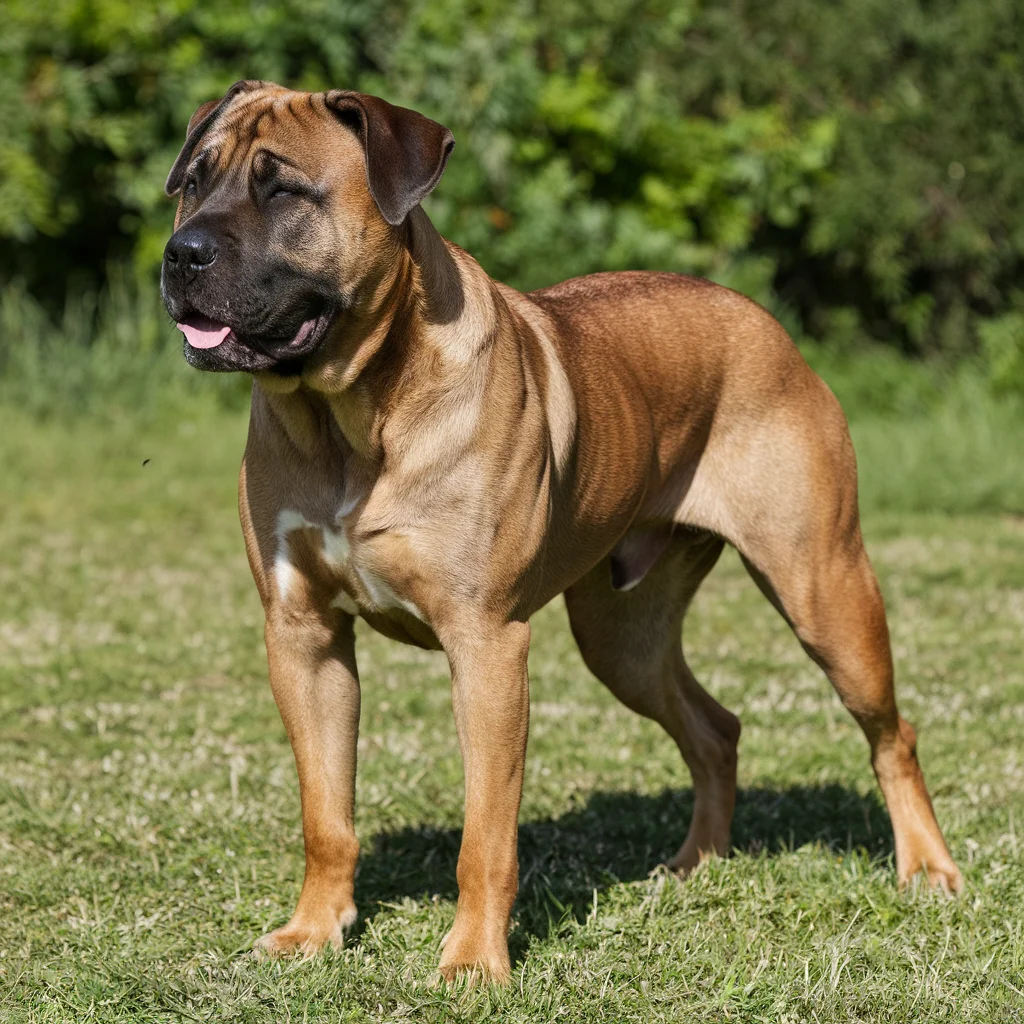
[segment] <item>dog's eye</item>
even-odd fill
[[[184,192],[185,196],[190,197],[196,196],[197,188],[197,184],[195,178],[191,178],[185,183]]]
[[[293,189],[283,188],[278,188],[272,193],[271,198],[284,198],[296,196],[297,194]]]

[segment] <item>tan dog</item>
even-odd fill
[[[355,93],[305,94],[245,81],[197,112],[166,188],[182,195],[163,270],[164,301],[184,332],[189,362],[208,369],[244,369],[254,373],[250,430],[240,480],[240,512],[250,564],[263,603],[271,684],[294,751],[300,782],[306,857],[305,882],[292,920],[258,941],[265,950],[312,950],[337,941],[355,919],[353,799],[360,698],[353,637],[355,615],[389,637],[446,651],[452,671],[454,712],[465,765],[465,827],[458,865],[459,907],[439,965],[446,978],[467,971],[508,980],[508,919],[517,889],[517,827],[528,725],[527,653],[532,613],[564,591],[573,631],[588,667],[630,708],[659,722],[676,742],[694,780],[695,815],[671,867],[687,873],[706,855],[727,853],[736,791],[738,720],[700,687],[683,658],[680,628],[690,600],[728,541],[865,731],[894,829],[899,882],[924,871],[930,884],[958,891],[963,882],[941,836],[915,754],[915,732],[897,713],[885,612],[859,529],[854,454],[840,406],[769,313],[737,293],[702,280],[660,273],[597,274],[524,295],[491,280],[471,257],[440,237],[418,205],[440,178],[454,142],[447,129],[411,111]]]

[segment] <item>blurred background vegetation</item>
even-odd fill
[[[271,79],[306,89],[349,86],[419,109],[452,127],[459,145],[428,209],[443,234],[470,250],[490,274],[526,290],[597,269],[656,268],[706,275],[757,298],[777,315],[837,392],[852,417],[946,419],[951,436],[932,445],[962,443],[967,417],[982,417],[981,436],[1018,441],[1024,380],[1024,8],[1015,0],[436,0],[4,0],[0,22],[0,390],[23,407],[45,414],[121,404],[150,410],[202,391],[234,402],[242,386],[186,373],[155,291],[156,272],[174,212],[161,187],[194,108],[242,77]]]

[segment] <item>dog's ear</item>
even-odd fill
[[[377,97],[349,91],[334,90],[325,94],[325,102],[341,119],[356,131],[363,145],[369,191],[385,220],[392,225],[401,224],[409,212],[433,190],[442,175],[455,143],[451,130],[413,110],[393,105]]]
[[[165,191],[168,196],[172,196],[178,192],[182,185],[185,171],[199,141],[216,119],[221,110],[226,107],[235,96],[264,86],[268,83],[255,80],[243,80],[234,84],[222,98],[205,102],[194,112],[188,123],[185,142],[169,174],[165,184]]]

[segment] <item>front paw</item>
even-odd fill
[[[297,953],[310,958],[327,945],[340,950],[344,943],[344,934],[357,920],[356,906],[352,905],[337,913],[327,910],[313,914],[296,912],[292,919],[284,926],[260,937],[254,945],[254,954],[258,956]]]
[[[461,928],[457,921],[455,927],[442,939],[443,953],[438,969],[440,977],[448,982],[464,981],[470,985],[494,983],[504,985],[510,981],[511,971],[507,942],[504,935],[488,935],[486,928]]]
[[[949,895],[960,894],[965,886],[962,874],[953,860],[936,826],[934,830],[922,830],[915,834],[907,830],[896,838],[896,864],[900,889],[909,888],[920,874],[931,888],[939,889]]]
[[[899,886],[902,891],[911,888],[918,877],[923,877],[930,888],[942,891],[948,896],[960,895],[965,887],[962,873],[947,854],[944,858],[938,856],[934,865],[921,858],[914,861],[911,866],[902,868],[899,873]]]

